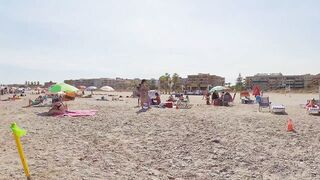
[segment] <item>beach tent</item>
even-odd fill
[[[211,93],[216,92],[221,92],[231,90],[227,87],[221,86],[217,86],[213,87],[209,92]]]
[[[49,88],[49,92],[53,93],[64,92],[75,92],[79,91],[79,89],[75,87],[65,83],[58,83],[60,84],[56,84],[52,86]]]
[[[107,92],[111,92],[115,91],[115,89],[109,86],[104,86],[100,88],[102,90]]]
[[[256,85],[256,86],[253,87],[253,93],[251,93],[255,96],[260,96],[261,95],[260,92],[261,92],[260,87]]]

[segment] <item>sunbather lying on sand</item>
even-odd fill
[[[37,97],[33,102],[30,98],[29,100],[29,104],[27,106],[23,106],[26,108],[27,107],[31,107],[32,106],[41,104],[45,99],[44,97],[40,95],[41,96]]]
[[[13,97],[8,97],[8,99],[1,100],[4,101],[13,101],[22,99],[22,98],[14,94]]]
[[[92,98],[92,97],[91,93],[90,95],[82,96],[82,98]]]
[[[99,99],[95,99],[98,101],[109,101],[103,96]]]

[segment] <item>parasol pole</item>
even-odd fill
[[[22,145],[20,139],[20,137],[25,135],[26,133],[26,131],[22,129],[20,129],[16,123],[12,123],[11,128],[12,131],[16,142],[16,144],[18,151],[23,167],[25,174],[27,178],[27,180],[31,180],[31,178],[28,166],[24,153]]]

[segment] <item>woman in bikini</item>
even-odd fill
[[[149,89],[147,85],[147,80],[144,79],[141,81],[141,85],[139,90],[140,98],[140,103],[141,107],[144,107],[144,105],[146,102],[148,107],[149,107],[149,103],[147,102],[149,102],[148,93]]]

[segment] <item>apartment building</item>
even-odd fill
[[[223,86],[225,83],[225,79],[226,78],[215,75],[205,74],[200,73],[197,75],[188,75],[186,82],[186,90],[190,91],[203,90],[207,90],[208,87],[217,86]]]
[[[308,86],[312,83],[312,75],[308,74],[304,75],[284,75],[281,73],[269,73],[271,74],[264,73],[260,73],[253,76],[246,77],[246,87],[250,89],[251,88],[256,85],[260,86],[262,90],[272,90],[287,87],[294,88],[292,89],[304,88]]]

